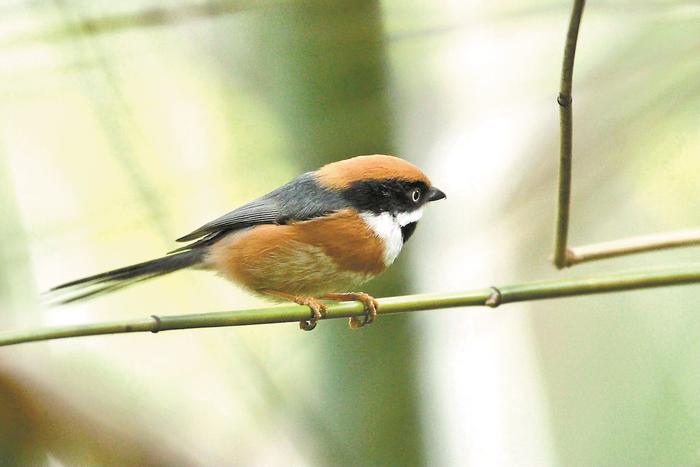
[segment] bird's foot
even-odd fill
[[[261,290],[260,292],[271,296],[291,301],[300,305],[308,306],[311,311],[311,315],[310,319],[302,320],[299,324],[301,330],[310,331],[316,327],[318,320],[325,316],[326,306],[320,302],[315,298],[306,296],[302,296],[271,290]]]
[[[313,330],[316,326],[319,319],[324,317],[326,310],[326,306],[313,297],[296,296],[293,300],[295,303],[308,306],[312,313],[311,319],[300,321],[299,325],[301,330],[308,331]]]
[[[331,300],[344,301],[360,301],[364,306],[365,314],[361,321],[356,315],[349,318],[349,325],[351,329],[357,329],[371,323],[376,319],[378,307],[379,305],[376,299],[368,294],[361,292],[352,292],[348,293],[336,293],[326,294],[323,298]]]

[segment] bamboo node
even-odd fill
[[[151,318],[153,318],[155,322],[155,326],[154,327],[150,332],[156,334],[154,333],[158,333],[161,330],[162,322],[161,318],[159,316],[155,315],[151,315]]]
[[[502,302],[502,294],[500,290],[494,286],[489,287],[493,291],[486,300],[484,304],[489,307],[494,308],[498,307]]]
[[[566,108],[570,107],[572,103],[572,96],[567,96],[561,93],[560,93],[557,98],[557,102],[561,107]]]

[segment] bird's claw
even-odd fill
[[[362,320],[355,316],[349,317],[349,325],[351,329],[357,329],[373,322],[376,318],[379,304],[375,298],[366,293],[360,292],[350,292],[348,293],[334,293],[326,294],[323,298],[331,300],[344,301],[360,301],[364,306],[365,314]]]
[[[296,303],[308,306],[311,311],[311,315],[310,319],[300,321],[299,326],[301,330],[310,331],[315,328],[319,319],[322,319],[326,311],[326,306],[315,299],[310,297],[297,297]]]
[[[351,329],[358,329],[373,322],[377,316],[378,303],[375,298],[365,293],[353,293],[352,300],[358,301],[362,303],[365,310],[365,314],[362,318],[362,320],[355,316],[349,317],[349,325]]]

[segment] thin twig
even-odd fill
[[[604,293],[618,291],[695,283],[700,282],[700,264],[683,267],[650,271],[637,271],[605,276],[545,281],[486,288],[461,293],[427,294],[379,299],[379,314],[387,314],[458,307],[479,306],[497,307],[501,304],[544,299]],[[286,305],[257,309],[171,316],[153,316],[145,319],[96,324],[76,325],[0,333],[0,346],[36,341],[84,336],[136,332],[149,332],[156,333],[168,330],[294,322],[309,318],[309,308],[296,305]],[[326,318],[339,318],[364,315],[363,306],[353,301],[328,306]]]
[[[565,268],[568,264],[567,257],[569,253],[567,245],[570,211],[572,156],[572,86],[574,60],[579,28],[585,0],[574,0],[567,36],[562,67],[562,74],[559,95],[557,99],[560,111],[560,163],[555,245],[554,262],[557,268]]]
[[[62,23],[58,25],[48,24],[42,24],[40,29],[32,30],[19,29],[16,34],[6,34],[0,41],[0,48],[8,46],[24,46],[38,42],[45,42],[54,44],[58,41],[72,39],[76,33],[80,35],[84,33],[94,36],[104,34],[123,33],[130,30],[143,30],[147,28],[155,28],[180,24],[193,21],[212,19],[223,16],[281,6],[286,3],[277,1],[236,2],[227,0],[209,0],[205,2],[183,2],[176,4],[158,5],[132,11],[96,15],[84,18],[74,23]]]
[[[700,245],[700,229],[690,229],[674,232],[641,236],[622,239],[575,247],[569,249],[568,266],[584,262],[658,250]]]
[[[83,22],[79,15],[74,13],[66,0],[54,0],[56,7],[61,14],[66,25],[74,28],[77,36],[74,42],[77,54],[84,58],[91,55],[95,56],[97,63],[114,98],[113,103],[107,103],[101,93],[97,95],[92,87],[86,88],[88,94],[92,97],[91,101],[98,110],[98,114],[109,117],[109,131],[104,132],[111,138],[112,145],[117,149],[110,153],[125,173],[125,178],[142,201],[148,212],[148,217],[164,239],[170,239],[168,224],[164,215],[166,210],[148,176],[139,163],[138,159],[133,156],[134,150],[128,144],[128,135],[130,131],[125,125],[131,124],[139,136],[143,136],[139,130],[133,111],[122,91],[118,76],[108,58],[108,54],[104,51],[99,41],[90,37],[91,32]],[[121,118],[114,118],[114,114],[120,114]]]

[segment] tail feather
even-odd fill
[[[148,261],[90,276],[64,283],[49,289],[49,300],[56,304],[66,304],[94,297],[121,289],[142,281],[168,274],[201,263],[205,253],[205,249],[195,249],[174,254]]]

